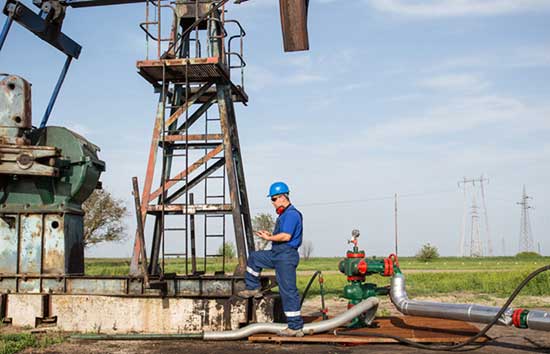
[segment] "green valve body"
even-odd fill
[[[357,236],[354,236],[350,242],[354,244],[353,249],[346,253],[346,257],[339,262],[339,271],[347,276],[348,283],[343,290],[343,297],[348,299],[348,308],[352,307],[364,300],[379,295],[389,295],[389,287],[379,287],[373,283],[365,283],[366,276],[376,274],[387,276],[393,275],[398,269],[394,264],[393,258],[375,259],[369,259],[365,258],[365,252],[357,247]],[[368,325],[361,316],[354,319],[349,326],[352,328],[363,327]]]

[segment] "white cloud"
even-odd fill
[[[449,74],[445,75],[440,75],[424,79],[419,82],[419,86],[436,90],[449,90],[472,91],[479,91],[488,87],[489,83],[475,75],[467,74]]]
[[[546,46],[523,46],[525,47],[508,48],[497,51],[481,53],[474,56],[453,57],[445,60],[429,68],[428,71],[441,71],[471,68],[488,68],[492,69],[503,68],[507,69],[512,68],[543,67],[550,66],[550,47]]]
[[[460,101],[446,105],[433,108],[422,117],[416,117],[394,120],[387,123],[381,123],[370,129],[367,135],[372,142],[381,141],[390,141],[400,139],[407,139],[460,132],[466,131],[486,124],[508,122],[514,119],[520,119],[531,114],[525,104],[517,99],[495,96],[468,97]]]
[[[550,2],[546,0],[442,0],[369,0],[368,3],[377,10],[381,11],[409,17],[424,18],[450,17],[461,16],[492,16],[529,11],[550,9]]]

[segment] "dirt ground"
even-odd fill
[[[205,354],[223,352],[227,354],[251,354],[268,353],[272,354],[295,353],[313,354],[322,353],[332,354],[375,353],[441,353],[445,352],[419,349],[397,344],[340,345],[330,344],[264,344],[247,342],[246,340],[230,342],[174,341],[84,341],[68,340],[67,342],[42,349],[27,349],[21,353],[52,353],[67,354],[80,353],[101,354],[105,353],[122,354]],[[489,332],[489,336],[494,339],[488,344],[478,348],[470,348],[471,353],[550,353],[550,333],[530,330],[522,330],[494,326]],[[342,299],[328,299],[327,303],[330,315],[346,310],[346,302]],[[424,300],[459,302],[467,302],[469,295],[452,295],[454,296],[417,298]],[[385,316],[399,314],[388,300],[383,299],[378,312]],[[319,310],[319,298],[314,298],[307,301],[302,308],[303,313],[314,313]],[[477,298],[475,303],[483,303],[491,305],[498,305],[501,300],[491,298],[481,299]],[[482,324],[477,327],[482,328]]]

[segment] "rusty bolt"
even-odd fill
[[[27,153],[22,153],[20,154],[19,154],[16,161],[18,165],[21,169],[28,169],[32,166],[34,161],[34,157],[31,154]]]

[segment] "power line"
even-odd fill
[[[318,202],[300,203],[300,207],[309,206],[321,206],[341,204],[351,204],[369,202],[373,201],[390,200],[395,200],[395,195],[391,196],[386,196],[366,198],[358,199],[346,200],[332,201]],[[399,194],[399,198],[409,198],[420,197],[430,195],[440,194],[454,192],[454,190],[440,190],[442,191],[425,192],[415,193]]]

